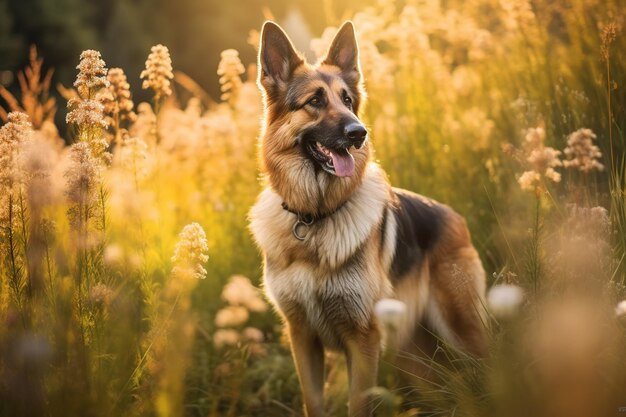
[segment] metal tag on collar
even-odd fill
[[[295,238],[300,241],[304,241],[306,239],[310,226],[314,223],[314,218],[309,215],[297,215],[297,219],[292,228],[292,232]],[[303,235],[299,234],[299,229],[304,227],[305,231]]]

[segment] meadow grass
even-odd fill
[[[155,92],[153,102],[134,104],[123,69],[109,69],[98,51],[86,51],[79,57],[77,83],[61,90],[68,103],[68,135],[63,141],[52,123],[57,104],[49,97],[50,80],[33,48],[30,69],[23,73],[20,97],[0,89],[7,105],[0,134],[0,416],[147,416],[267,416],[302,415],[299,387],[281,325],[260,294],[261,260],[247,229],[247,213],[261,187],[256,156],[262,108],[253,62],[247,71],[236,50],[224,50],[218,72],[223,95],[214,103],[189,78],[175,72],[166,46],[153,47],[142,75],[143,87]],[[470,1],[380,3],[351,15],[357,29],[368,101],[363,114],[376,155],[392,183],[449,204],[466,217],[493,290],[484,305],[490,342],[490,357],[476,360],[440,341],[436,357],[407,357],[430,370],[429,381],[401,374],[389,356],[382,357],[380,386],[371,393],[379,416],[614,416],[626,402],[626,306],[615,307],[626,295],[626,120],[624,16],[620,1],[474,0]],[[329,353],[326,404],[329,415],[346,416],[347,380],[343,358]],[[320,57],[337,28],[328,28],[311,47]]]

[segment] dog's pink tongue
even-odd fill
[[[336,175],[341,177],[352,176],[354,173],[354,160],[352,156],[349,152],[345,155],[341,155],[335,152],[331,151],[331,154]]]

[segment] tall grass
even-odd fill
[[[154,92],[153,102],[134,104],[122,69],[109,70],[97,51],[86,51],[81,57],[76,85],[62,91],[69,100],[69,135],[63,141],[49,123],[56,108],[49,98],[50,77],[40,78],[41,64],[33,51],[20,99],[0,92],[7,101],[6,123],[0,132],[0,415],[160,415],[258,416],[300,415],[301,399],[291,358],[277,319],[259,295],[260,259],[247,230],[247,213],[259,190],[256,145],[262,111],[252,64],[247,71],[234,50],[224,51],[218,71],[223,94],[219,102],[211,102],[188,78],[174,72],[167,48],[157,45],[148,59],[143,85]],[[620,1],[473,0],[444,2],[383,2],[354,14],[369,100],[363,114],[378,159],[395,184],[447,202],[466,217],[492,285],[508,285],[487,299],[490,358],[475,360],[440,341],[436,357],[400,355],[429,370],[430,380],[398,372],[390,358],[384,357],[379,388],[372,393],[380,416],[443,415],[468,416],[595,416],[615,414],[626,402],[625,322],[614,313],[617,302],[625,297],[626,271],[626,110],[623,17]],[[340,356],[331,354],[328,361],[327,409],[330,415],[346,415],[346,368]],[[565,150],[570,140],[599,146],[595,167],[586,171],[574,162],[583,156]],[[320,56],[334,33],[332,26],[311,44]]]

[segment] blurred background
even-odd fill
[[[118,0],[0,0],[0,417],[81,416],[301,416],[300,390],[280,321],[261,293],[262,259],[248,231],[248,213],[264,184],[257,158],[259,129],[264,110],[255,80],[259,29],[266,18],[278,21],[311,62],[321,58],[344,19],[355,22],[368,101],[360,116],[367,126],[375,160],[387,171],[391,183],[447,203],[465,217],[486,272],[489,289],[482,305],[489,342],[488,358],[474,358],[438,339],[436,352],[400,352],[409,365],[426,370],[431,378],[398,372],[390,354],[382,358],[379,385],[371,394],[379,417],[443,416],[470,417],[599,417],[621,415],[626,399],[626,56],[624,0],[339,0],[308,1]],[[331,416],[347,416],[347,378],[341,354],[327,354],[326,412]]]
[[[220,98],[216,72],[220,51],[230,48],[237,49],[243,62],[255,62],[257,52],[248,42],[248,33],[254,29],[259,30],[264,20],[274,19],[282,24],[293,36],[294,43],[311,58],[309,40],[320,35],[325,26],[352,15],[357,8],[371,4],[374,0],[358,1],[354,0],[313,2],[301,0],[251,0],[244,3],[236,1],[228,2],[212,0],[183,0],[174,2],[166,0],[124,0],[98,1],[70,0],[0,0],[0,7],[0,81],[5,85],[14,85],[11,74],[28,62],[27,48],[33,44],[37,46],[47,68],[56,68],[55,81],[69,86],[75,78],[75,58],[85,49],[100,50],[110,67],[123,67],[129,77],[132,89],[141,100],[149,97],[139,89],[138,77],[145,64],[145,52],[153,45],[160,43],[168,46],[177,69],[190,76],[215,98]]]

